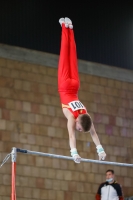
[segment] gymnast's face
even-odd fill
[[[76,121],[76,130],[81,132],[82,130],[83,132],[83,129],[80,123],[80,118],[77,118]]]

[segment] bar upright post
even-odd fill
[[[16,200],[16,162],[17,152],[15,147],[13,147],[12,150],[11,155],[12,167],[11,182],[11,200]]]

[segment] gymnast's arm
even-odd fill
[[[76,144],[75,129],[75,118],[74,120],[73,116],[69,116],[67,119],[67,125],[69,136],[69,144],[71,149],[76,148]]]
[[[73,116],[67,108],[64,108],[63,111],[64,114],[67,119],[67,127],[69,135],[69,142],[71,155],[74,159],[74,160],[76,163],[80,163],[81,159],[81,158],[78,154],[76,147],[76,143],[75,128],[75,120]]]
[[[93,122],[90,130],[90,132],[92,139],[96,146],[100,145],[100,141],[94,127]]]
[[[63,112],[64,114],[67,119],[67,127],[69,135],[69,144],[71,149],[76,148],[76,144],[75,129],[75,120],[73,116],[67,108],[63,108]]]
[[[99,158],[99,160],[104,160],[106,156],[106,154],[101,144],[100,145],[100,141],[94,127],[93,122],[90,130],[90,132],[92,139],[96,146],[97,151]]]
[[[76,148],[76,144],[75,129],[75,118],[74,120],[73,116],[70,115],[68,118],[67,125],[69,136],[69,142],[71,150],[70,149],[71,155],[74,159],[74,160],[76,163],[80,163],[81,159],[81,158],[78,153]]]

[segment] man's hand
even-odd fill
[[[106,154],[102,146],[103,145],[99,145],[95,148],[97,148],[97,152],[99,157],[99,160],[104,160],[106,156]]]
[[[76,163],[80,163],[81,159],[82,158],[78,155],[74,155],[76,156],[73,156],[75,164]]]
[[[100,153],[99,156],[99,160],[105,160],[106,156],[106,153],[104,152],[102,153]]]
[[[71,155],[73,158],[75,163],[80,163],[81,159],[81,157],[79,156],[76,148],[74,148],[70,150],[71,154]]]

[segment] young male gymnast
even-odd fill
[[[79,155],[76,147],[76,143],[75,130],[85,132],[90,132],[92,139],[94,142],[96,146],[97,151],[99,158],[99,160],[104,160],[106,156],[106,154],[101,144],[100,143],[99,139],[94,127],[91,117],[88,113],[86,107],[79,101],[78,96],[78,91],[80,86],[80,82],[78,72],[77,56],[76,47],[72,22],[69,18],[65,17],[66,18],[60,18],[59,21],[60,24],[62,29],[61,36],[61,44],[59,60],[58,69],[58,90],[60,97],[62,108],[64,114],[67,119],[67,126],[69,135],[69,139],[70,149],[71,155],[76,163],[80,163],[81,159]]]

